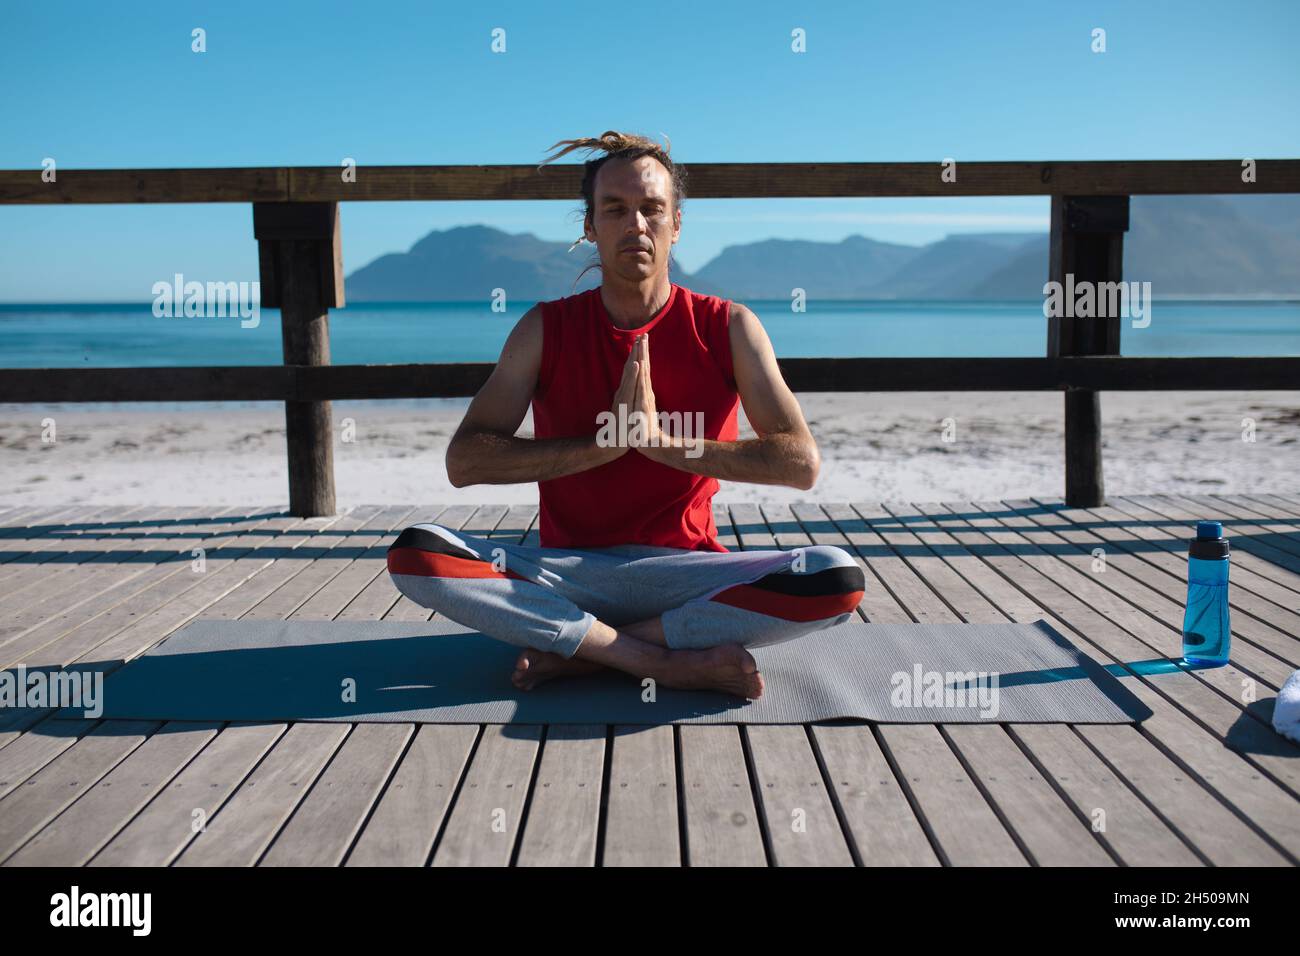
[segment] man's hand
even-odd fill
[[[627,446],[622,440],[621,432],[617,427],[619,422],[629,420],[635,408],[639,378],[638,348],[635,343],[625,363],[620,384],[612,400],[611,411],[616,428],[615,447],[622,449],[619,456],[626,451]]]
[[[658,445],[662,438],[660,432],[656,404],[651,382],[651,371],[648,338],[648,334],[641,334],[635,343],[630,357],[636,357],[636,386],[634,406],[634,412],[640,414],[640,435],[642,440],[635,443],[633,447],[653,447]],[[638,420],[629,415],[629,427],[636,427]]]
[[[648,335],[643,333],[637,337],[625,363],[622,379],[613,399],[611,410],[615,423],[626,423],[628,430],[626,441],[621,429],[617,430],[617,446],[625,451],[629,448],[646,448],[660,440],[657,412],[650,377]]]

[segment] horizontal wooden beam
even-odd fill
[[[1087,389],[1102,391],[1180,390],[1300,390],[1300,357],[1149,358],[1102,356],[1036,358],[788,358],[778,360],[786,381],[795,392],[920,391],[997,391]],[[493,363],[399,365],[21,369],[0,369],[0,402],[13,403],[199,401],[311,401],[473,396],[494,368]]]
[[[289,170],[284,168],[248,168],[56,170],[55,181],[47,182],[42,179],[42,170],[0,170],[0,204],[171,203],[201,203],[283,201],[288,198]]]
[[[849,197],[1199,194],[1300,192],[1300,159],[1256,160],[1254,182],[1242,182],[1242,160],[1035,162],[961,162],[958,157],[953,181],[945,181],[942,163],[684,163],[689,198]],[[583,165],[568,163],[544,166],[522,165],[366,166],[355,168],[355,181],[344,181],[342,167],[308,167],[58,170],[54,182],[44,182],[41,169],[0,170],[0,204],[286,202],[484,200],[577,200]]]

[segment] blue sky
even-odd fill
[[[63,168],[289,165],[337,165],[348,155],[360,164],[533,163],[557,140],[621,129],[671,137],[673,157],[686,162],[1233,158],[1300,157],[1300,2],[997,2],[649,3],[263,3],[25,3],[9,5],[0,37],[0,168],[36,168],[50,156]],[[195,279],[256,279],[256,251],[247,204],[167,206],[0,207],[0,301],[149,300],[152,283],[178,272]],[[919,244],[956,232],[1041,230],[1046,227],[1046,199],[978,198],[963,200],[687,200],[677,260],[693,270],[730,244],[780,237],[837,241],[851,234]],[[479,222],[560,241],[579,236],[576,201],[527,203],[347,203],[343,207],[345,265],[350,272],[381,254],[405,249],[431,229]],[[191,30],[206,29],[207,53],[191,52]],[[491,53],[491,31],[505,29],[507,53]],[[794,28],[806,30],[807,53],[790,52]],[[1106,53],[1091,52],[1091,31],[1106,29]]]

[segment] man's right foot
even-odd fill
[[[713,648],[698,650],[678,650],[669,652],[667,668],[661,682],[670,687],[681,689],[711,689],[750,699],[758,699],[764,690],[764,681],[751,654],[739,644],[725,644]]]

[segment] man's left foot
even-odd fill
[[[525,649],[517,658],[511,680],[516,687],[522,690],[530,690],[545,681],[559,677],[588,674],[605,669],[601,664],[576,658],[566,658],[558,654],[532,649]]]

